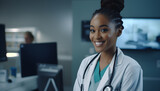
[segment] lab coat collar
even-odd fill
[[[84,87],[85,90],[88,91],[91,79],[92,75],[94,71],[94,69],[98,60],[100,56],[100,54],[99,54],[90,65],[89,70],[88,68],[88,72],[85,73],[87,73],[85,77],[84,82],[85,83],[87,84],[84,84]]]

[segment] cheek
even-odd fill
[[[89,37],[92,42],[93,36],[92,34],[91,34],[89,34]]]
[[[108,34],[102,34],[102,38],[105,40],[108,40],[111,36]]]
[[[113,35],[109,35],[108,40],[109,41],[111,45],[116,43],[116,38],[117,38],[115,34],[111,34]]]
[[[114,34],[116,32],[112,31],[109,33],[108,32],[108,37],[111,38]]]
[[[103,39],[106,41],[107,45],[112,43],[114,35],[109,33],[110,34],[107,34],[103,35]]]
[[[108,36],[106,37],[110,38],[114,35],[112,34],[108,34]]]

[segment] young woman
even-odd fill
[[[131,57],[124,55],[122,51],[118,48],[116,47],[116,43],[117,39],[121,34],[123,29],[123,25],[122,18],[120,14],[121,8],[120,8],[116,5],[111,5],[108,7],[103,7],[100,9],[95,11],[90,22],[90,39],[94,46],[97,53],[99,54],[92,55],[84,59],[81,64],[79,68],[73,90],[76,91],[127,91],[143,91],[143,72],[140,65],[133,59]]]

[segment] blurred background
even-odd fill
[[[87,56],[95,53],[94,47],[92,46],[91,42],[85,40],[82,34],[83,29],[83,25],[82,21],[89,21],[91,17],[93,12],[100,7],[100,0],[0,0],[0,24],[5,24],[5,32],[6,42],[7,56],[8,60],[0,63],[0,69],[5,69],[10,70],[11,67],[16,67],[17,73],[21,72],[19,51],[20,51],[20,44],[25,42],[24,39],[24,33],[27,31],[31,31],[35,38],[33,43],[38,43],[57,42],[57,58],[58,64],[63,66],[63,79],[64,91],[72,91],[73,85],[76,77],[77,71],[82,60]],[[143,73],[144,79],[144,91],[159,91],[160,89],[159,85],[160,83],[160,49],[140,49],[133,48],[129,49],[127,48],[123,48],[124,53],[132,57],[137,60],[142,67],[144,74]],[[151,18],[149,19],[155,18],[158,20],[160,20],[159,4],[160,2],[159,0],[125,0],[125,7],[121,13],[122,17],[139,18]]]

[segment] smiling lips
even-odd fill
[[[102,46],[104,43],[104,41],[98,41],[94,43],[96,44],[95,45],[98,47]]]

